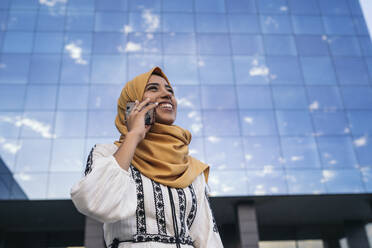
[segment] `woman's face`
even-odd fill
[[[156,122],[169,125],[173,124],[176,119],[177,109],[177,102],[172,89],[164,78],[160,76],[156,75],[151,75],[151,76],[145,88],[143,99],[150,98],[150,102],[158,102],[158,106],[155,109],[155,118]]]

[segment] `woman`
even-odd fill
[[[188,131],[172,124],[176,120],[177,104],[173,90],[166,76],[159,67],[155,67],[151,70],[138,76],[126,84],[122,91],[118,101],[118,113],[114,123],[121,134],[120,139],[113,144],[96,144],[89,154],[84,177],[71,188],[71,197],[75,205],[80,212],[103,223],[105,241],[108,247],[125,247],[136,248],[145,247],[168,248],[172,247],[185,248],[189,247],[214,248],[223,247],[210,207],[208,199],[208,188],[206,183],[208,176],[209,166],[188,155],[188,145],[191,139],[191,135]],[[149,126],[145,125],[145,113],[153,108],[155,112],[155,123]],[[129,116],[125,116],[125,110],[128,102],[135,102],[135,106]]]

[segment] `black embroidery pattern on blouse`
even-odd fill
[[[205,189],[205,196],[207,200],[208,204],[209,207],[211,212],[213,224],[213,231],[217,233],[219,232],[218,229],[216,222],[214,218],[213,212],[211,208],[209,197],[207,193],[207,189]]]
[[[197,210],[197,201],[195,192],[193,187],[192,184],[188,186],[188,187],[190,191],[192,199],[192,203],[191,208],[189,214],[187,218],[187,223],[188,229],[190,229],[193,222],[195,218]]]
[[[158,229],[158,233],[162,235],[166,235],[166,223],[164,209],[164,205],[163,196],[160,184],[152,180],[151,179],[153,188],[154,196],[154,201],[155,205],[156,217]]]
[[[136,218],[137,224],[137,234],[146,234],[146,223],[145,214],[144,197],[144,193],[142,180],[140,172],[133,166],[131,164],[130,168],[131,168],[133,178],[136,184],[137,200]]]
[[[186,230],[185,222],[186,208],[186,196],[184,190],[180,188],[178,188],[176,189],[178,196],[179,200],[180,218],[181,227],[180,234],[181,237],[185,236]]]
[[[133,236],[134,239],[133,242],[154,242],[169,243],[174,244],[176,243],[176,239],[174,236],[170,236],[158,234],[138,234]],[[179,243],[193,246],[193,242],[190,236],[186,237],[179,237]]]
[[[84,172],[85,176],[91,172],[92,171],[93,155],[93,150],[95,149],[96,145],[94,145],[94,146],[91,150],[89,154],[87,159],[85,171]]]

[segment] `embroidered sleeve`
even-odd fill
[[[132,179],[129,172],[121,168],[112,154],[104,145],[95,145],[90,152],[88,158],[84,176],[72,187],[70,192],[71,198],[78,211],[103,223],[108,223],[115,222],[135,214],[137,201],[135,184]]]
[[[218,230],[217,225],[212,212],[209,201],[208,192],[204,179],[203,175],[200,181],[193,183],[195,190],[197,206],[195,217],[192,222],[190,228],[190,234],[194,242],[195,248],[202,248],[207,247],[222,248],[223,246]]]

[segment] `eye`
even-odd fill
[[[174,94],[174,92],[172,88],[167,88],[170,93]]]
[[[150,86],[146,89],[151,91],[155,91],[159,88],[156,86]]]

